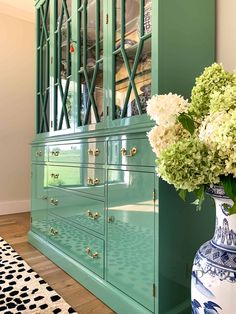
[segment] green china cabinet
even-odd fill
[[[36,136],[32,144],[32,214],[29,242],[37,248],[93,293],[117,313],[124,314],[152,313],[159,314],[189,314],[191,310],[190,289],[191,266],[195,251],[204,240],[208,239],[213,230],[209,230],[209,211],[196,212],[192,205],[184,204],[173,189],[157,177],[155,171],[155,157],[145,136],[153,124],[146,114],[147,101],[153,94],[173,92],[189,97],[195,78],[203,69],[215,60],[215,0],[209,0],[52,0],[35,0],[37,32],[36,44],[37,66],[36,107]]]

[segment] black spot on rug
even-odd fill
[[[76,313],[64,299],[59,295],[35,272],[29,266],[6,241],[0,237],[0,314],[25,314],[30,313],[54,314],[59,313],[63,314],[70,313]]]

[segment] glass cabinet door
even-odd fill
[[[50,76],[49,72],[50,38],[50,6],[49,8],[50,1],[46,0],[36,11],[37,27],[37,73],[37,93],[36,104],[37,118],[36,133],[43,133],[49,131],[50,111],[50,82],[49,78]]]
[[[147,100],[151,98],[151,33],[152,29],[151,20],[152,0],[113,0],[113,48],[112,50],[113,56],[113,114],[112,118],[116,119],[140,115],[146,113]]]
[[[103,20],[103,0],[80,0],[78,7],[78,32],[77,36],[78,50],[77,65],[78,63],[77,72],[77,91],[78,117],[77,126],[96,124],[104,120],[103,97],[103,71],[104,59]]]
[[[54,44],[55,66],[54,95],[54,130],[71,129],[72,115],[73,92],[72,87],[72,61],[71,63],[72,55],[71,57],[73,47],[72,42],[72,0],[61,0],[55,1],[55,9],[56,15],[54,21]]]

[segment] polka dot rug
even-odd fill
[[[70,313],[77,313],[67,304],[63,298],[59,295],[35,272],[31,268],[17,253],[9,244],[0,237],[0,314],[25,314],[29,313],[38,314],[55,314],[59,313],[63,314]]]

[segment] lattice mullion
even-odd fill
[[[63,122],[63,118],[65,118],[66,124],[68,129],[70,126],[67,110],[66,105],[66,103],[68,95],[70,80],[71,79],[67,79],[66,82],[65,91],[63,95],[62,87],[60,85],[60,94],[62,101],[62,106],[60,118],[59,123],[59,129],[63,128],[62,127]]]
[[[91,103],[93,107],[94,112],[96,120],[96,122],[99,122],[99,118],[96,104],[94,97],[94,93],[96,82],[96,81],[98,70],[99,65],[97,64],[96,64],[94,69],[93,76],[91,83],[90,89],[89,92],[89,98],[91,99]]]
[[[44,114],[44,122],[46,130],[47,132],[49,129],[49,127],[47,115],[46,111],[48,106],[48,99],[49,93],[47,90],[45,93],[43,108]]]
[[[120,41],[121,39],[120,46],[121,44],[121,49],[124,49],[125,37],[125,28],[126,30],[125,21],[125,0],[121,0],[121,23],[120,30],[121,36]]]
[[[140,0],[140,37],[144,36],[144,14],[145,2],[144,0]]]
[[[47,0],[45,4],[46,4],[45,12],[44,16],[44,20],[45,30],[46,38],[50,37],[49,36],[48,30],[47,29],[47,25],[46,27],[47,23],[47,19],[49,8],[49,1]]]
[[[124,117],[126,115],[128,102],[129,100],[132,89],[132,82],[134,81],[137,69],[139,62],[140,57],[143,49],[143,40],[141,40],[137,48],[136,54],[135,56],[134,63],[132,68],[131,75],[129,78],[130,79],[126,94],[126,96],[122,113],[122,117]],[[141,114],[142,113],[141,104],[138,108],[139,114]],[[139,100],[139,95],[138,98]]]
[[[50,61],[49,62],[50,57],[50,46],[48,41],[46,41],[46,48],[47,60],[46,64],[47,78],[46,86],[47,88],[50,87],[50,68],[49,70],[50,66],[49,67]]]
[[[63,4],[61,8],[61,13],[58,25],[58,33],[60,31],[63,23],[64,8]]]
[[[66,1],[67,0],[63,0],[62,3],[63,8],[64,6],[65,15],[66,13],[67,21],[70,17],[70,13],[69,15],[68,7]]]
[[[71,75],[71,55],[70,51],[71,35],[71,25],[70,21],[68,22],[67,23],[67,47],[66,45],[67,50],[66,55],[67,69],[66,73],[67,77]]]
[[[96,57],[96,60],[99,60],[100,56],[100,0],[96,0],[96,46],[95,50],[96,49],[95,53]]]
[[[87,65],[87,9],[88,1],[86,0],[84,0],[83,7],[83,22],[84,26],[83,33],[83,67],[85,68]]]
[[[46,115],[44,111],[44,100],[41,93],[40,94],[40,98],[41,114],[41,118],[40,129],[40,133],[44,132],[43,131],[43,125],[47,119]]]
[[[91,104],[93,106],[94,114],[95,114],[96,122],[99,122],[99,119],[96,104],[94,98],[93,91],[94,93],[94,87],[92,90],[91,86],[93,87],[94,83],[95,85],[94,81],[96,77],[98,69],[98,67],[96,64],[93,74],[93,76],[91,85],[90,84],[88,77],[88,74],[86,70],[84,70],[84,76],[88,91],[89,98],[87,109],[85,114],[84,123],[86,124],[88,123],[88,119],[91,108]]]
[[[121,51],[123,58],[127,71],[130,82],[132,86],[135,97],[135,98],[137,105],[139,113],[140,115],[141,113],[141,107],[139,97],[136,86],[133,80],[131,80],[131,71],[127,56],[125,49],[121,48]],[[125,117],[127,110],[127,103],[125,103],[123,108],[121,118]]]
[[[48,36],[46,24],[45,20],[46,22],[46,16],[47,16],[45,12],[46,12],[46,9],[44,13],[42,8],[41,6],[40,11],[42,22],[43,30],[45,30],[41,32],[45,34],[45,40],[47,40]]]
[[[43,8],[41,5],[39,9],[40,13],[40,18],[42,25],[41,33],[40,35],[40,39],[39,46],[42,47],[45,33],[44,32],[44,15]]]

